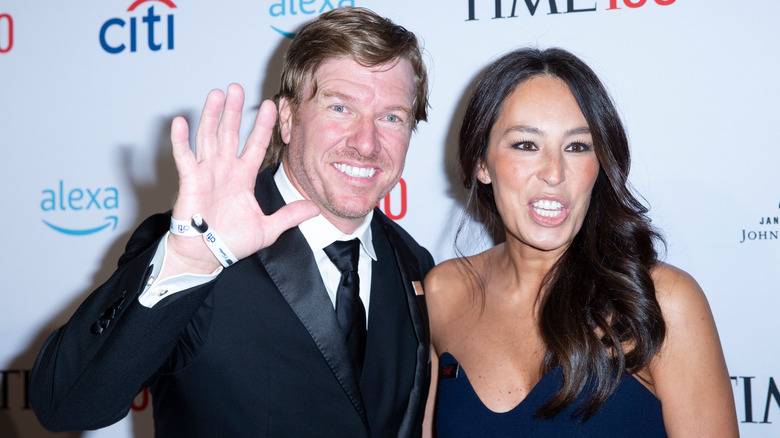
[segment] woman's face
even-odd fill
[[[565,250],[581,227],[588,208],[591,193],[599,171],[599,165],[588,124],[568,87],[563,81],[547,76],[537,76],[519,85],[506,100],[498,119],[492,128],[485,159],[480,165],[477,176],[482,183],[492,183],[497,207],[505,227],[508,240],[517,240],[526,245],[544,251]]]

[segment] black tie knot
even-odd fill
[[[336,241],[324,248],[325,253],[341,273],[353,271],[357,271],[358,267],[360,244],[360,240],[356,238],[349,241]]]

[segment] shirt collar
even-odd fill
[[[373,210],[368,213],[359,227],[351,234],[345,234],[339,230],[321,214],[305,221],[298,226],[313,251],[321,250],[336,240],[350,240],[357,237],[360,241],[362,249],[376,262],[377,258],[372,241],[371,221],[373,217]],[[286,204],[299,200],[305,199],[292,183],[284,170],[284,164],[280,164],[274,175],[274,180],[281,195]]]

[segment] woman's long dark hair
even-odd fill
[[[562,49],[553,48],[548,50],[520,49],[503,56],[487,68],[478,82],[468,105],[460,131],[459,158],[464,185],[469,191],[467,210],[485,223],[487,228],[494,231],[503,227],[491,186],[477,182],[477,167],[485,157],[492,127],[500,115],[505,100],[521,83],[543,74],[561,80],[567,84],[587,121],[600,167],[583,225],[571,244],[547,274],[543,283],[539,317],[540,331],[547,349],[542,366],[543,374],[560,365],[564,377],[562,389],[537,411],[538,416],[550,417],[560,413],[582,393],[586,396],[574,412],[587,420],[612,393],[627,371],[631,374],[644,368],[659,349],[665,336],[665,326],[649,271],[658,261],[654,241],[663,241],[650,224],[646,207],[632,195],[628,182],[630,157],[627,138],[619,116],[606,90],[594,72],[576,56]]]

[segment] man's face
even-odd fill
[[[335,58],[324,62],[306,83],[302,92],[303,99],[296,112],[292,110],[289,100],[280,99],[280,126],[283,141],[288,145],[283,160],[288,176],[295,187],[307,198],[318,204],[323,215],[343,232],[352,233],[373,208],[397,183],[402,173],[411,135],[413,101],[415,94],[413,69],[406,59],[375,67],[365,67],[349,58]],[[316,94],[310,95],[316,82]]]

